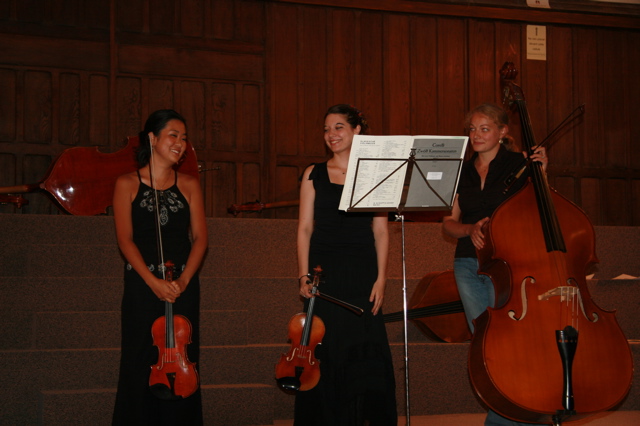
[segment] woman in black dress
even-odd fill
[[[152,365],[158,363],[158,349],[154,345],[151,332],[152,322],[165,314],[165,302],[173,303],[173,314],[186,316],[192,324],[192,343],[187,346],[189,361],[197,363],[199,353],[199,281],[197,271],[201,264],[208,244],[202,193],[198,178],[177,172],[172,168],[185,153],[187,138],[185,120],[174,110],[159,110],[150,115],[140,136],[140,148],[137,155],[140,170],[120,176],[116,183],[113,203],[116,232],[119,247],[126,260],[121,318],[122,342],[119,382],[113,419],[113,425],[202,425],[202,412],[200,389],[186,399],[166,400],[155,397],[149,390],[149,378]],[[163,279],[156,232],[156,218],[160,223],[164,261],[171,260],[175,265],[174,280],[170,282]],[[153,188],[157,189],[159,215],[156,215],[156,192]]]
[[[381,310],[384,297],[389,240],[386,214],[348,213],[338,210],[354,134],[366,134],[368,126],[361,112],[349,105],[340,104],[330,108],[325,116],[324,139],[333,156],[326,162],[311,165],[304,172],[301,185],[299,221],[297,238],[300,294],[306,298],[310,297],[310,287],[306,275],[319,265],[323,268],[323,281],[319,290],[344,301],[366,309],[362,317],[324,299],[316,300],[314,314],[323,320],[326,330],[322,343],[316,350],[316,356],[320,361],[321,378],[317,386],[310,390],[297,393],[295,407],[295,426],[320,425],[324,426],[397,425],[394,374],[390,350]]]

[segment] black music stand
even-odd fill
[[[410,425],[409,371],[408,360],[408,333],[405,238],[404,219],[403,211],[444,210],[451,210],[455,196],[468,137],[450,138],[459,144],[449,155],[440,153],[436,155],[429,150],[416,145],[419,140],[417,136],[414,145],[410,149],[409,158],[356,158],[353,179],[349,176],[350,170],[347,170],[346,182],[353,182],[352,187],[342,196],[348,199],[347,212],[361,211],[382,212],[395,212],[401,224],[402,234],[403,313],[404,335],[406,410],[406,425]],[[380,168],[363,166],[366,162],[389,162]],[[367,170],[365,179],[357,179],[361,170]],[[380,196],[376,197],[376,191],[380,191]],[[430,168],[426,172],[421,167]],[[358,142],[354,137],[354,143]]]

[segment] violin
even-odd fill
[[[165,315],[155,320],[152,326],[153,345],[158,347],[159,354],[157,363],[151,366],[151,371],[149,381],[149,387],[152,394],[161,400],[176,400],[186,398],[197,391],[199,384],[199,379],[195,364],[188,360],[186,348],[191,341],[192,329],[190,321],[185,316],[173,314],[173,304],[165,301]],[[173,274],[174,264],[170,260],[164,264],[166,281],[173,281]]]
[[[316,346],[320,344],[325,332],[325,326],[321,318],[313,315],[313,311],[318,287],[322,270],[319,264],[314,270],[311,295],[306,313],[298,313],[290,319],[288,327],[288,336],[291,346],[287,354],[282,354],[275,370],[275,377],[279,388],[288,393],[310,390],[316,386],[320,379],[320,364],[314,354]]]
[[[457,343],[470,340],[471,335],[457,287],[453,270],[429,273],[419,282],[408,304],[407,316],[425,336],[435,341],[442,342]],[[383,315],[384,323],[402,321],[404,317],[404,311],[400,311]]]
[[[75,215],[96,215],[106,213],[113,200],[113,195],[116,179],[121,175],[134,171],[139,168],[136,159],[136,150],[139,145],[139,136],[127,137],[127,145],[115,153],[103,154],[95,147],[73,147],[62,152],[50,166],[44,178],[38,183],[4,187],[0,187],[0,194],[20,194],[42,190],[49,194],[65,212]],[[176,167],[182,172],[195,176],[199,174],[195,151],[190,144],[184,152],[187,153]],[[22,197],[7,198],[5,202],[13,202],[18,208],[25,204]]]
[[[576,420],[613,407],[620,403],[630,390],[633,373],[632,356],[628,342],[617,322],[615,312],[601,310],[591,298],[585,277],[587,269],[596,262],[594,229],[586,214],[577,206],[549,187],[544,170],[539,162],[529,164],[529,177],[523,187],[498,207],[483,230],[486,245],[478,252],[480,272],[491,277],[495,287],[495,308],[489,308],[475,320],[475,332],[471,340],[469,356],[469,374],[475,391],[485,404],[502,416],[518,421],[559,425],[565,419]],[[522,127],[523,145],[530,156],[536,143],[523,94],[514,81],[517,71],[512,63],[506,63],[500,71],[505,104],[518,112]]]

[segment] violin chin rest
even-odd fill
[[[300,389],[301,383],[299,379],[295,377],[283,377],[277,379],[277,384],[284,392],[289,393],[294,393]]]

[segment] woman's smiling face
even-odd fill
[[[331,151],[335,154],[346,150],[350,150],[354,134],[359,134],[360,130],[360,125],[354,128],[349,124],[345,115],[339,114],[330,114],[325,118],[324,131],[324,138],[325,142]]]

